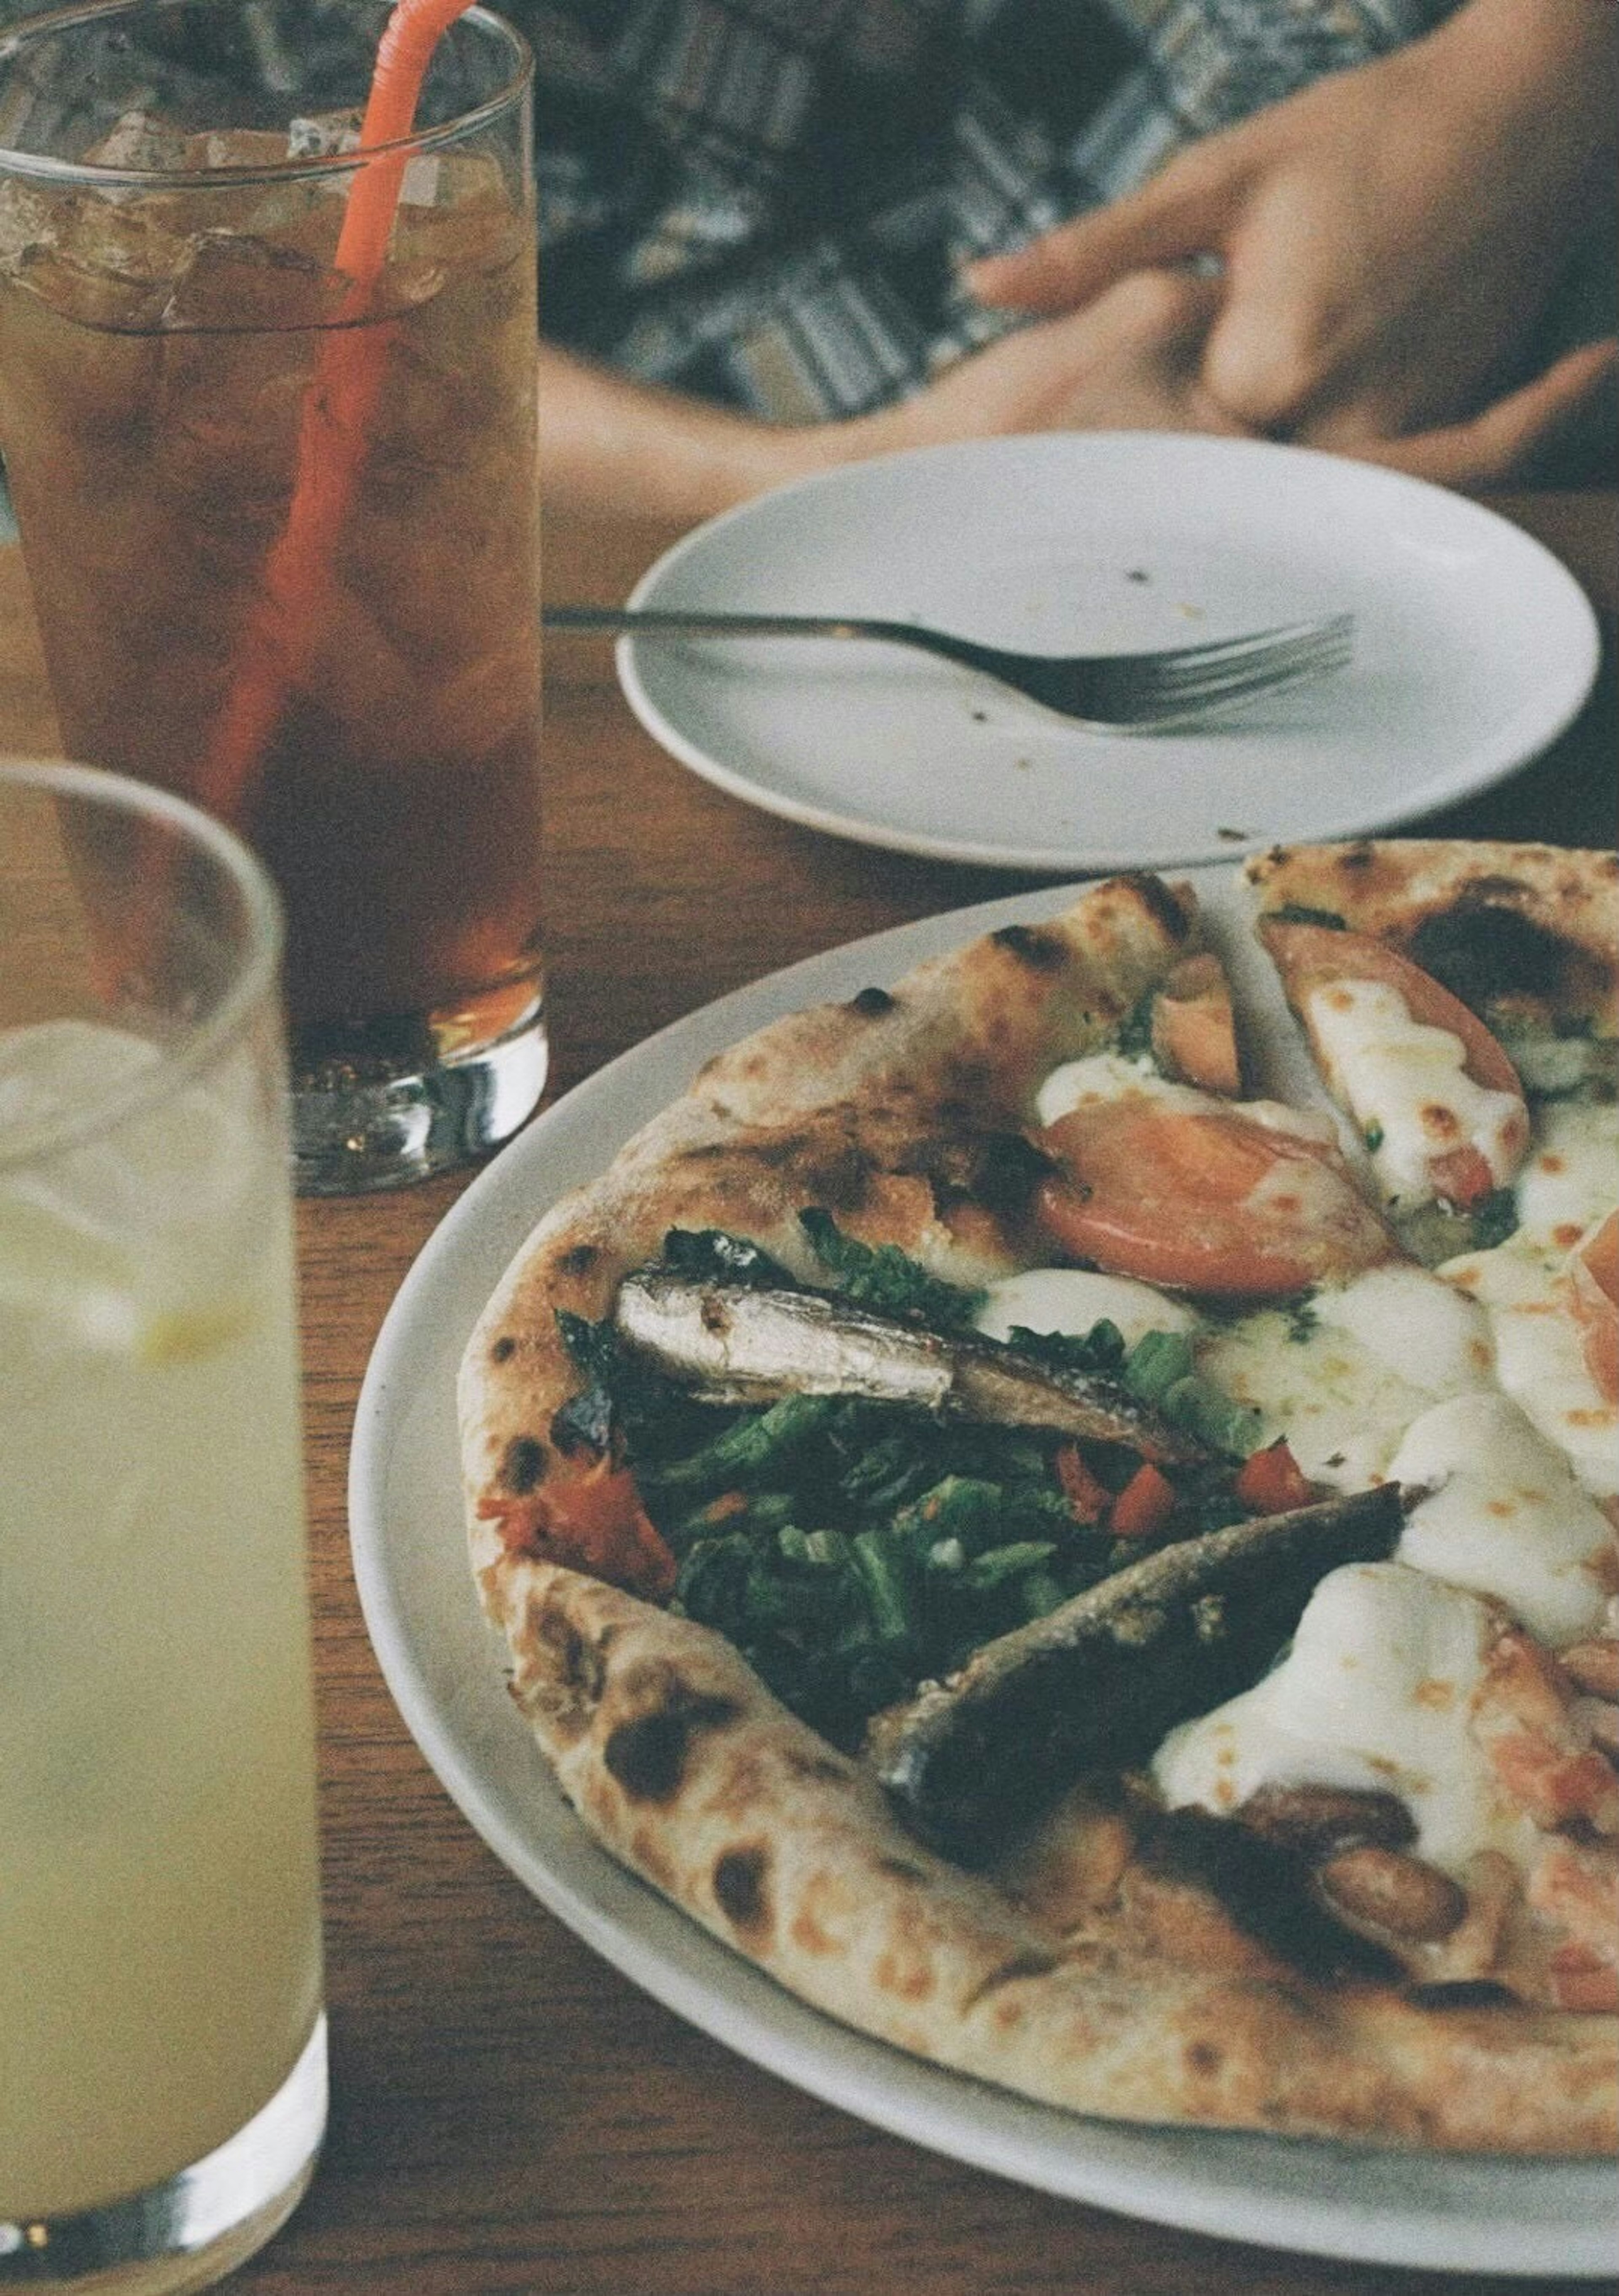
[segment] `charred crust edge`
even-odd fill
[[[771,1909],[768,1885],[770,1864],[769,1852],[762,1843],[737,1845],[722,1852],[715,1861],[711,1878],[715,1902],[734,1929],[743,1932],[757,1932],[769,1927]]]
[[[1068,950],[1066,942],[1055,932],[1018,924],[1011,924],[995,931],[990,937],[993,944],[1036,972],[1053,972],[1061,970],[1067,961]]]
[[[1161,877],[1150,873],[1127,873],[1117,881],[1131,890],[1172,942],[1178,946],[1188,938],[1190,927],[1186,911],[1172,889]]]
[[[665,1803],[674,1800],[683,1783],[689,1751],[699,1736],[723,1729],[736,1719],[741,1710],[732,1699],[697,1693],[679,1685],[669,1692],[661,1705],[617,1725],[609,1734],[603,1748],[603,1766],[630,1800]]]
[[[522,1496],[532,1492],[543,1480],[547,1469],[548,1460],[545,1444],[531,1435],[519,1434],[510,1439],[503,1455],[499,1478],[502,1488],[512,1496]]]

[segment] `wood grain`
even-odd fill
[[[313,1581],[320,1705],[335,2116],[321,2176],[291,2226],[233,2284],[274,2296],[1418,2296],[1436,2285],[1427,2275],[1329,2263],[1183,2234],[1034,2194],[893,2140],[728,2054],[634,1989],[541,1909],[484,1847],[442,1792],[404,1729],[371,1652],[349,1571],[345,1504],[348,1445],[358,1387],[378,1327],[400,1280],[463,1183],[451,1178],[394,1195],[300,1209]],[[683,773],[640,733],[617,697],[606,644],[569,640],[548,658],[545,751],[554,1095],[665,1023],[779,966],[862,934],[1037,881],[908,860],[819,837],[744,808]],[[1440,832],[1609,841],[1615,710],[1611,661],[1591,705],[1550,754],[1494,791],[1435,819]],[[17,553],[0,550],[0,751],[50,753],[57,741]],[[1611,621],[1619,600],[1619,543],[1608,496],[1516,499],[1509,509],[1575,567]],[[616,598],[669,537],[644,530],[547,535],[551,594]],[[1549,2253],[1543,2282],[1469,2278],[1471,2296],[1570,2288]]]

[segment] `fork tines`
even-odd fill
[[[1346,666],[1352,658],[1354,622],[1352,613],[1338,614],[1155,657],[1119,658],[1113,678],[1100,677],[1091,714],[1144,728],[1182,718],[1201,718],[1218,707],[1321,676]]]

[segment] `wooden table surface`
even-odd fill
[[[331,2132],[316,2185],[289,2227],[233,2284],[272,2296],[1362,2296],[1434,2289],[1429,2275],[1313,2259],[1181,2233],[1051,2198],[912,2147],[805,2095],[682,2023],[602,1962],[540,1907],[473,1834],[408,1737],[372,1653],[350,1574],[344,1487],[353,1410],[369,1352],[397,1285],[465,1181],[453,1177],[391,1195],[301,1208],[309,1484],[320,1710],[334,2097]],[[546,669],[553,1097],[665,1023],[773,969],[861,934],[1039,881],[902,858],[817,836],[747,808],[683,771],[640,732],[617,694],[606,645],[572,639],[553,645]],[[1610,842],[1616,709],[1611,659],[1591,704],[1551,753],[1498,789],[1435,818],[1440,832]],[[0,753],[54,754],[56,738],[16,550],[0,550]],[[1581,574],[1612,630],[1619,607],[1619,539],[1611,496],[1517,497],[1504,505]],[[667,537],[652,531],[547,537],[550,594],[617,597]],[[1573,2285],[1471,2277],[1470,2292]]]

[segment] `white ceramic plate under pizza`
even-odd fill
[[[1067,2114],[927,2063],[844,2026],[798,2001],[617,1864],[589,1835],[567,1804],[504,1690],[504,1649],[482,1619],[465,1559],[454,1390],[464,1341],[496,1282],[539,1216],[681,1091],[707,1057],[785,1012],[890,982],[918,961],[1009,921],[1054,913],[1072,890],[998,901],[896,930],[799,964],[680,1021],[584,1082],[516,1139],[469,1189],[421,1252],[384,1323],[361,1394],[351,1457],[350,1515],[354,1565],[372,1644],[403,1718],[453,1799],[500,1858],[560,1920],[663,2005],[734,2050],[815,2095],[921,2145],[1045,2191],[1195,2231],[1339,2258],[1464,2271],[1607,2276],[1615,2253],[1615,2184],[1608,2163],[1418,2155],[1255,2136],[1137,2127]],[[1271,1087],[1295,1098],[1316,1090],[1267,970],[1241,927],[1244,898],[1227,870],[1199,872],[1198,891],[1248,1009],[1261,1017],[1255,1040]]]
[[[1409,822],[1493,783],[1547,746],[1580,708],[1598,667],[1599,633],[1590,605],[1567,570],[1535,540],[1480,504],[1418,480],[1336,456],[1265,443],[1159,434],[1064,434],[987,440],[906,453],[818,476],[746,504],[686,537],[637,584],[633,605],[885,615],[1033,652],[1116,652],[1203,642],[1340,610],[1357,616],[1356,654],[1347,671],[1271,697],[1201,730],[1153,736],[1091,734],[983,679],[904,648],[828,640],[621,639],[617,664],[626,698],[642,724],[677,759],[735,797],[803,824],[877,846],[962,862],[1075,873],[1215,861],[1280,842],[1342,838]]]

